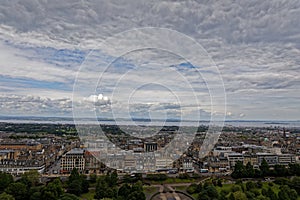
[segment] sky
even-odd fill
[[[0,5],[0,116],[72,116],[112,118],[136,118],[205,120],[215,118],[233,120],[300,120],[300,2],[296,0],[244,1],[225,0],[221,1],[206,0],[202,1],[175,1],[171,0],[149,1],[128,0],[124,1],[68,0],[63,1],[53,0],[3,0]]]

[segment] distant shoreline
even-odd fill
[[[210,121],[209,120],[193,121],[182,121],[175,119],[169,119],[165,122],[162,120],[156,119],[152,120],[146,119],[134,119],[130,120],[126,119],[119,119],[115,120],[111,119],[103,118],[97,120],[90,118],[86,118],[74,119],[70,117],[50,117],[18,116],[0,116],[0,122],[5,123],[25,123],[48,124],[96,124],[119,125],[145,125],[162,126],[160,125],[172,126],[177,125],[186,126],[209,125]],[[282,120],[226,120],[224,123],[224,126],[249,127],[272,127],[276,126],[285,127],[300,127],[300,120],[293,120],[295,121],[289,120],[286,121]],[[223,124],[221,121],[214,122],[218,125]]]

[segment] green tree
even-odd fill
[[[34,170],[30,170],[30,171],[24,173],[21,178],[20,181],[21,182],[22,182],[27,185],[28,188],[30,188],[30,187],[38,185],[40,182],[40,173],[39,175],[38,171]]]
[[[42,189],[42,196],[43,200],[56,200],[63,194],[63,190],[61,182],[59,179],[55,179],[55,180],[51,182],[46,186]]]
[[[27,188],[25,184],[20,182],[16,182],[18,183],[12,183],[6,188],[5,192],[8,194],[12,195],[15,199],[16,200],[24,200],[28,199],[28,197]]]
[[[68,183],[72,183],[74,180],[78,180],[81,179],[80,175],[77,169],[75,168],[73,168],[69,177],[68,182]]]
[[[287,176],[288,174],[288,170],[285,166],[281,165],[275,165],[274,168],[274,174],[277,176]]]
[[[87,179],[87,176],[86,175],[82,175],[80,176],[82,191],[82,193],[88,193],[89,191],[89,183]]]
[[[207,194],[201,193],[198,195],[198,200],[210,200],[210,198]]]
[[[262,173],[262,176],[266,176],[269,175],[269,166],[266,160],[264,159],[263,159],[260,166],[260,169]]]
[[[223,180],[219,179],[217,181],[217,186],[222,187],[222,181]]]
[[[199,198],[201,199],[205,199],[207,197],[210,199],[218,199],[219,197],[218,191],[216,190],[215,186],[211,185],[207,185],[209,186],[205,186],[199,194]]]
[[[146,198],[144,193],[140,191],[141,192],[137,191],[132,192],[128,197],[128,200],[145,200]]]
[[[30,195],[30,200],[38,200],[42,199],[42,193],[38,191],[33,193]]]
[[[228,195],[228,191],[224,190],[221,190],[219,196],[219,200],[223,200],[228,198],[226,196]]]
[[[296,190],[299,195],[300,195],[300,177],[293,177],[289,184],[290,187]]]
[[[246,194],[241,191],[237,191],[233,193],[233,195],[235,200],[247,200],[247,198]]]
[[[255,172],[253,168],[253,167],[249,161],[246,165],[245,169],[246,171],[246,176],[250,178],[254,177],[255,176]]]
[[[234,193],[230,193],[229,198],[228,196],[228,200],[235,200],[235,198],[233,194]]]
[[[289,196],[286,191],[284,191],[280,190],[278,193],[278,199],[281,200],[290,200]]]
[[[90,182],[92,183],[96,183],[97,181],[97,175],[95,174],[90,174]]]
[[[290,200],[289,194],[290,188],[286,185],[280,187],[280,191],[278,193],[278,199],[281,200]]]
[[[272,188],[269,187],[267,191],[266,196],[270,198],[272,200],[277,200],[278,198],[276,194],[272,189]]]
[[[114,171],[110,174],[110,178],[108,183],[110,187],[116,186],[118,181],[118,175],[116,171]]]
[[[4,192],[0,194],[0,200],[15,200],[15,198],[11,195]]]
[[[102,199],[108,197],[109,197],[108,189],[108,185],[103,177],[100,177],[97,182],[96,189],[96,193],[94,198],[97,199]]]
[[[80,179],[76,179],[78,180],[73,180],[68,186],[67,192],[73,194],[77,195],[77,196],[81,195],[82,191],[82,183]]]
[[[246,184],[246,189],[249,191],[252,189],[256,188],[256,186],[252,181],[248,181]]]
[[[250,191],[246,191],[245,193],[247,197],[248,200],[255,200],[256,195],[252,192]]]
[[[291,200],[297,200],[298,199],[298,195],[295,189],[291,189],[289,192],[289,196]]]
[[[300,176],[300,164],[289,164],[289,168],[288,168],[290,176],[291,175],[295,175]]]
[[[126,183],[124,184],[119,188],[118,192],[118,196],[123,197],[125,200],[125,196],[126,198],[131,192],[131,187]]]
[[[186,193],[192,194],[200,192],[198,190],[198,185],[194,183],[192,183],[192,184],[188,186],[186,190],[188,192]]]
[[[231,188],[231,190],[233,193],[237,191],[242,191],[242,189],[240,185],[235,184],[235,186],[234,184]]]
[[[234,167],[234,170],[231,175],[233,178],[241,178],[245,177],[245,167],[241,161],[237,161]]]
[[[4,191],[10,184],[14,182],[13,180],[13,176],[9,174],[1,172],[0,173],[0,192]]]

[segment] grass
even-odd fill
[[[155,193],[159,191],[159,188],[158,187],[150,186],[144,186],[143,189],[145,193],[146,194],[150,194],[150,195]]]
[[[229,192],[230,192],[233,185],[236,185],[233,183],[229,184],[223,184],[223,186],[221,187],[216,186],[216,188],[219,193],[223,190],[225,190]],[[271,187],[274,192],[278,195],[279,190],[280,186],[274,183],[273,182],[273,186]],[[259,190],[260,194],[263,188],[268,189],[270,187],[268,182],[262,182],[262,187],[261,189],[257,188]],[[246,184],[244,181],[243,185],[246,189]]]
[[[143,186],[143,190],[145,194],[146,198],[146,199],[150,199],[151,196],[158,192],[159,192],[159,187],[151,186]]]
[[[175,190],[186,192],[187,186],[176,186],[172,188],[176,189]]]
[[[87,193],[81,195],[80,199],[83,200],[94,200],[95,190],[93,189],[91,190]]]
[[[229,192],[230,192],[232,187],[234,184],[223,184],[222,187],[217,186],[216,188],[219,193],[223,190],[225,190]]]

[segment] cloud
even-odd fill
[[[1,95],[0,98],[1,115],[22,115],[25,113],[30,116],[31,115],[35,115],[42,116],[44,115],[49,116],[49,113],[56,113],[56,115],[60,116],[64,116],[69,115],[72,111],[72,103],[71,99],[66,98],[58,99],[53,99],[37,96],[33,96],[29,95],[25,96],[15,95]]]
[[[85,98],[84,97],[84,101],[90,102],[95,104],[96,105],[101,105],[110,104],[110,101],[108,97],[107,96],[103,96],[103,94],[98,94],[100,95],[90,95],[89,97]]]
[[[227,94],[228,110],[233,113],[244,113],[246,118],[252,118],[256,116],[272,117],[275,109],[277,118],[284,112],[289,119],[299,119],[300,114],[294,109],[299,105],[300,81],[300,32],[298,26],[300,14],[300,2],[295,0],[287,1],[282,0],[264,1],[259,0],[238,2],[232,1],[153,1],[149,2],[132,0],[124,2],[114,1],[91,1],[67,0],[63,2],[57,0],[49,1],[23,0],[25,1],[6,1],[0,4],[0,77],[0,92],[8,96],[14,94],[22,96],[26,93],[36,96],[41,96],[49,98],[55,102],[61,94],[70,99],[72,95],[72,88],[77,71],[91,49],[97,47],[101,41],[117,33],[134,28],[153,26],[163,28],[169,28],[183,33],[193,38],[200,43],[218,66],[223,79]],[[198,104],[190,100],[192,96],[188,84],[184,84],[184,79],[180,79],[179,72],[183,75],[197,92],[196,96],[200,99],[201,109],[209,112],[209,97],[205,82],[196,74],[194,69],[189,67],[183,58],[160,51],[139,51],[124,56],[115,62],[106,73],[101,86],[96,89],[104,93],[112,103],[117,98],[119,105],[126,100],[126,94],[133,90],[134,86],[158,79],[173,86],[172,90],[176,91],[178,95],[185,98],[180,105],[185,108],[189,106]],[[81,92],[75,95],[76,99],[88,98],[91,93],[87,87],[91,83],[97,82],[99,78],[99,69],[115,59],[114,48],[98,49],[92,60],[101,61],[96,68],[88,68],[82,73]],[[172,102],[165,91],[153,86],[139,95],[146,95],[150,103],[157,96],[165,103]],[[187,50],[192,56],[197,57],[195,49],[188,49],[183,41],[174,41],[174,46]],[[137,45],[126,41],[118,40],[113,43],[118,48],[125,46],[129,48]],[[203,64],[201,70],[209,79],[214,80],[215,76]],[[155,36],[154,43],[163,44],[169,36]],[[102,98],[91,97],[89,104],[104,103]],[[130,73],[145,63],[149,67],[135,73]],[[121,85],[116,85],[116,81],[128,72]],[[112,93],[116,87],[120,89],[121,93]],[[186,113],[194,111],[186,109]],[[135,102],[143,104],[148,102]],[[175,71],[170,73],[171,68]]]

